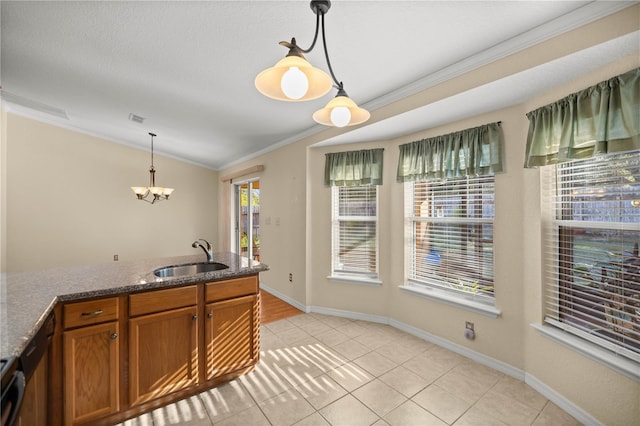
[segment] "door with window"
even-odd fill
[[[258,180],[253,180],[235,184],[235,243],[236,253],[242,256],[259,261],[260,259],[260,234],[259,230],[260,224],[259,218],[260,210],[260,186]]]

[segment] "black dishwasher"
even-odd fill
[[[1,367],[1,426],[10,426],[14,425],[21,407],[25,388],[25,380],[23,372],[19,368],[18,358],[14,357],[9,357],[0,359]]]
[[[20,357],[10,357],[1,359],[1,418],[0,426],[13,426],[18,417],[24,396],[26,384],[33,374],[43,356],[47,352],[55,327],[55,318],[53,313],[50,313],[45,320],[40,328],[26,346]]]

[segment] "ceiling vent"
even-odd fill
[[[145,118],[135,114],[131,113],[129,115],[129,120],[135,122],[139,124],[141,124],[144,122]]]

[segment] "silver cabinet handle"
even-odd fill
[[[104,311],[100,309],[93,312],[85,312],[81,313],[81,316],[84,317],[94,317],[102,314],[103,312]]]
[[[213,313],[208,313],[207,317],[209,318],[213,318]]]
[[[193,321],[197,320],[198,316],[197,318],[197,315],[193,315],[192,318]]]
[[[110,335],[110,339],[115,340],[118,336],[118,334],[117,333],[113,333]]]

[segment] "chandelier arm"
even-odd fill
[[[343,89],[343,83],[338,81],[331,65],[328,53],[325,34],[324,17],[324,13],[320,13],[322,14],[322,38],[325,56],[329,71],[337,89],[339,90]]]
[[[324,12],[320,12],[316,14],[316,26],[315,33],[312,44],[311,45],[308,49],[301,49],[300,46],[296,46],[301,52],[306,54],[307,53],[311,52],[315,46],[318,36],[319,31],[320,15],[322,14],[323,18],[324,16]]]

